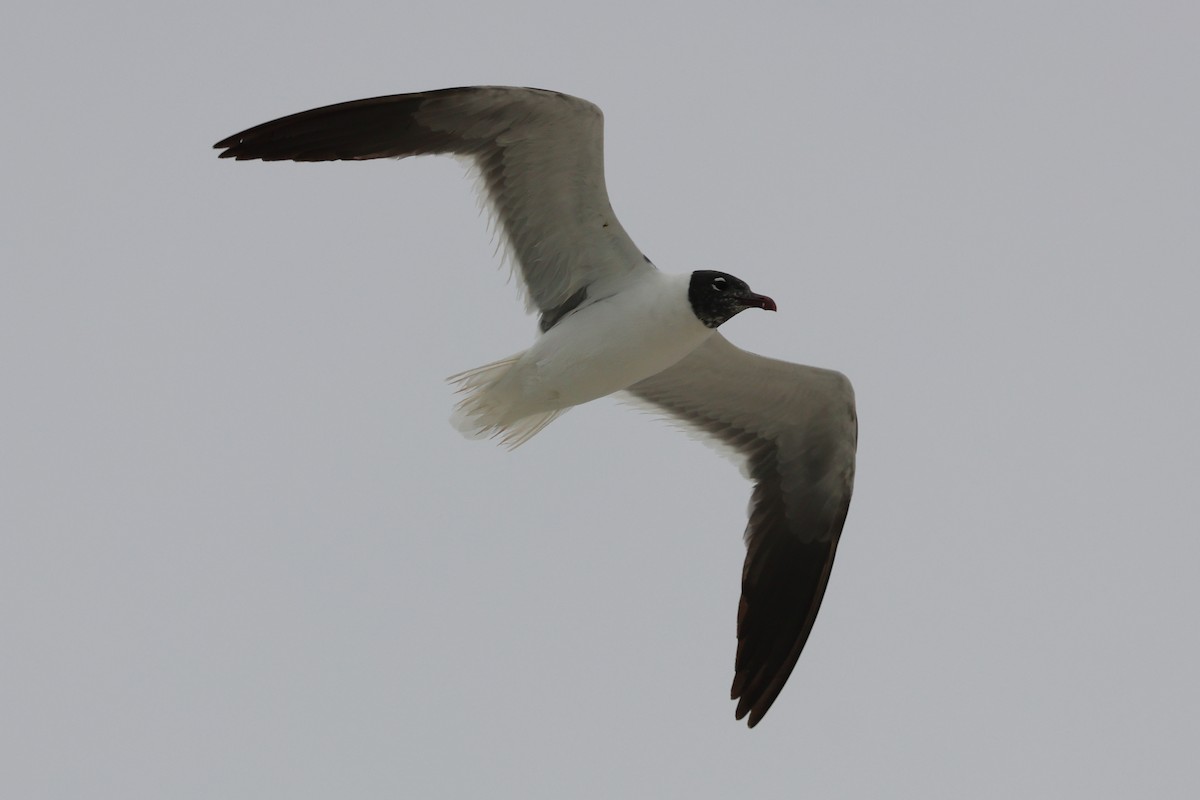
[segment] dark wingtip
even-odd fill
[[[735,713],[735,720],[740,721],[750,715],[746,723],[748,728],[753,729],[761,720],[766,712],[755,712],[751,713],[749,708],[743,708],[739,707]]]
[[[225,158],[234,157],[234,148],[242,142],[242,133],[226,137],[211,146],[216,149],[225,151],[220,153],[218,157]]]
[[[449,89],[427,92],[369,98],[319,107],[275,119],[246,129],[220,140],[213,147],[224,152],[219,157],[239,160],[302,161],[361,160],[432,153],[454,152],[461,139],[442,131],[430,131],[419,124],[413,116],[423,103],[432,98],[474,91],[474,89]]]

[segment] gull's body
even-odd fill
[[[659,272],[631,241],[611,210],[604,181],[601,113],[592,103],[550,91],[501,87],[472,87],[361,100],[307,111],[258,126],[219,142],[223,158],[305,161],[384,158],[445,152],[473,160],[487,199],[523,278],[529,306],[540,313],[540,334],[529,350],[453,377],[464,397],[456,409],[455,425],[470,435],[493,436],[514,447],[525,441],[566,409],[620,391],[674,418],[731,453],[755,482],[746,539],[748,552],[743,573],[733,697],[739,700],[737,715],[755,725],[777,697],[806,643],[825,590],[852,491],[857,431],[852,388],[841,374],[757,356],[732,347],[715,328],[746,307],[774,310],[775,303],[726,273],[699,271],[678,276]]]
[[[465,391],[483,390],[470,395],[459,406],[453,422],[466,434],[484,436],[499,434],[507,445],[518,446],[567,409],[627,388],[672,366],[716,332],[699,321],[686,301],[689,276],[665,274],[656,270],[641,270],[622,276],[602,302],[592,302],[569,313],[540,335],[529,349],[513,357],[450,378]]]

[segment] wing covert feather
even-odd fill
[[[738,349],[718,334],[676,365],[630,388],[628,392],[735,455],[754,484],[745,536],[747,548],[737,626],[738,644],[731,696],[738,701],[736,718],[748,717],[752,728],[770,708],[793,669],[811,631],[826,588],[852,492],[857,438],[857,423],[852,386],[840,373],[766,358]]]
[[[405,157],[428,154],[453,154],[470,158],[478,172],[487,203],[518,266],[531,304],[544,314],[561,315],[564,304],[581,301],[590,285],[637,270],[652,269],[617,220],[608,198],[603,165],[603,116],[596,106],[581,99],[551,91],[510,87],[467,87],[350,101],[294,114],[250,128],[216,143],[222,158],[306,161],[353,160]]]

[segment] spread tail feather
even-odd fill
[[[557,409],[518,416],[519,411],[516,407],[521,398],[520,386],[505,380],[510,370],[523,354],[519,354],[451,376],[446,380],[456,387],[456,393],[466,395],[456,405],[451,417],[451,424],[465,436],[476,439],[499,437],[502,444],[511,449],[515,449],[537,433],[567,409]]]

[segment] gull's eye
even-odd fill
[[[711,287],[714,291],[721,292],[726,288],[726,279],[723,277],[717,277],[712,281]]]

